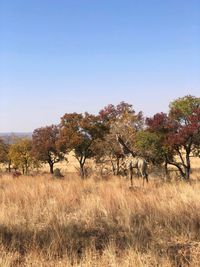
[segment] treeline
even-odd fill
[[[70,151],[74,151],[75,157],[79,163],[80,169],[80,174],[83,179],[86,175],[85,170],[85,164],[88,159],[93,158],[97,163],[110,162],[114,176],[120,174],[120,164],[126,154],[130,153],[134,156],[139,156],[144,158],[151,164],[164,166],[166,173],[168,173],[168,165],[173,165],[179,172],[181,177],[186,180],[190,179],[191,167],[190,156],[200,156],[200,98],[189,95],[177,99],[170,103],[168,114],[164,113],[158,113],[150,118],[144,118],[143,112],[136,113],[132,105],[124,102],[122,102],[116,106],[111,104],[99,111],[98,115],[90,114],[86,112],[84,114],[76,113],[66,113],[61,119],[59,125],[53,125],[39,128],[34,130],[31,140],[24,138],[15,140],[12,145],[0,139],[0,162],[6,164],[8,171],[11,171],[11,167],[26,174],[33,168],[40,168],[42,163],[49,163],[50,174],[54,172],[54,164],[64,159]]]

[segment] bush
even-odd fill
[[[54,170],[54,174],[53,174],[55,178],[63,178],[64,177],[61,172],[59,168],[57,168]]]

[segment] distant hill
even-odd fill
[[[32,137],[32,133],[30,132],[0,132],[0,139],[2,139],[6,142],[12,143],[15,138],[26,138],[31,139]]]

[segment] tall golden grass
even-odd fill
[[[0,179],[0,266],[82,266],[86,267],[101,266],[189,266],[200,266],[200,183],[194,180],[191,184],[182,182],[165,183],[153,178],[148,186],[142,187],[142,180],[135,179],[135,187],[130,191],[129,182],[124,178],[111,177],[106,180],[92,178],[83,180],[75,175],[66,175],[63,180],[55,179],[48,175],[31,177],[25,176],[14,178],[8,175],[2,175]]]

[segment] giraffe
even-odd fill
[[[132,188],[133,186],[133,170],[135,167],[138,171],[139,175],[141,175],[143,179],[143,187],[144,185],[145,179],[148,184],[147,164],[147,162],[144,158],[136,156],[128,147],[127,145],[119,135],[117,135],[117,141],[118,141],[122,151],[124,157],[122,165],[126,168],[125,169],[129,171],[131,186]]]

